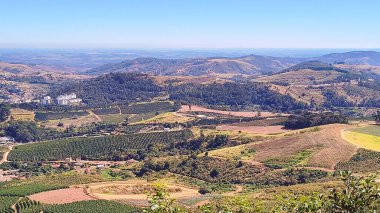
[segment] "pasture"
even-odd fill
[[[357,146],[358,147],[376,151],[380,151],[380,137],[373,135],[359,132],[370,132],[373,134],[379,134],[371,131],[372,130],[374,130],[372,128],[368,129],[363,128],[359,128],[359,129],[348,130],[342,131],[342,137],[349,142]]]
[[[380,125],[370,125],[365,127],[354,129],[351,130],[351,131],[360,133],[365,134],[376,136],[380,137]]]

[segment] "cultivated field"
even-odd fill
[[[376,136],[380,137],[380,125],[370,125],[365,127],[354,129],[351,130],[351,131],[360,133],[365,134]]]
[[[99,183],[92,184],[88,184],[87,193],[94,197],[99,199],[112,200],[117,200],[136,205],[141,205],[143,206],[148,205],[147,201],[147,197],[146,193],[151,189],[151,183],[147,183],[145,180],[141,180],[133,179],[134,180]],[[170,192],[170,196],[175,199],[192,198],[200,195],[197,189],[175,184],[170,183],[165,185]]]
[[[92,114],[91,114],[87,116],[83,116],[76,118],[68,118],[57,120],[50,120],[46,122],[42,122],[45,127],[52,128],[59,128],[58,125],[59,123],[63,123],[63,129],[73,125],[78,127],[85,124],[89,124],[99,122],[100,120],[96,115]]]
[[[35,117],[35,115],[33,111],[23,110],[25,109],[13,108],[15,109],[11,109],[11,120],[21,120],[25,121],[29,120],[33,121]]]
[[[317,128],[315,131],[312,129],[308,131],[304,129],[304,133],[301,131],[297,133],[292,133],[288,136],[251,144],[249,147],[255,150],[255,154],[253,160],[261,162],[264,162],[271,159],[286,159],[290,156],[296,156],[305,151],[312,151],[305,165],[313,167],[318,167],[330,169],[333,169],[338,162],[348,161],[356,151],[356,147],[350,143],[341,138],[341,130],[350,127],[349,125],[337,124],[321,126],[319,131]]]
[[[247,126],[229,125],[220,125],[216,127],[217,130],[234,131],[239,131],[251,133],[260,134],[270,134],[283,133],[289,131],[283,128],[285,127],[280,125],[270,126]]]
[[[89,200],[94,200],[96,199],[86,194],[84,189],[82,188],[68,188],[66,189],[61,189],[44,192],[39,193],[28,196],[31,200],[39,201],[40,202],[46,204],[62,204],[75,202]]]
[[[127,116],[128,118],[128,115],[122,114],[107,114],[103,115],[97,115],[100,117],[101,121],[106,123],[113,124],[118,124],[123,122],[123,120],[124,122]]]
[[[185,123],[194,119],[195,118],[185,116],[181,114],[173,112],[166,112],[168,113],[163,113],[156,116],[140,122],[136,122],[139,123],[147,124],[150,123],[174,123],[176,122],[181,123]]]
[[[184,113],[189,112],[208,112],[220,114],[225,115],[230,115],[240,117],[249,117],[249,118],[258,116],[258,112],[250,112],[232,111],[226,111],[209,109],[204,107],[198,106],[191,106],[191,110],[188,105],[182,105],[179,111],[180,112]],[[271,112],[261,112],[261,117],[272,117],[277,115]]]
[[[346,140],[357,146],[361,148],[363,148],[376,151],[380,151],[380,137],[375,135],[379,135],[380,127],[373,126],[369,126],[369,127],[360,128],[356,129],[342,131],[342,137]],[[374,130],[379,129],[378,132]],[[367,133],[373,133],[371,134],[365,134]]]

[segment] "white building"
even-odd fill
[[[42,100],[42,104],[44,105],[48,105],[52,103],[52,98],[49,96],[45,96]]]
[[[10,142],[14,142],[14,138],[10,137],[0,137],[0,144],[6,144]]]
[[[57,101],[59,105],[75,105],[81,103],[82,99],[77,98],[75,93],[73,93],[69,94],[61,95],[57,97]]]

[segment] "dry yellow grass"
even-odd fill
[[[166,112],[168,113],[163,113],[158,115],[154,117],[137,123],[144,123],[142,124],[151,123],[173,123],[177,122],[180,123],[184,123],[189,121],[194,120],[194,118],[185,116],[177,113],[175,112]]]
[[[91,115],[86,116],[82,116],[74,119],[75,118],[68,118],[57,120],[50,120],[46,122],[42,123],[45,127],[51,128],[64,129],[72,125],[78,127],[84,124],[90,124],[95,122],[99,122],[99,120],[96,116],[89,114]],[[62,123],[65,125],[62,127],[57,127],[58,123]]]
[[[15,109],[11,109],[11,120],[15,120],[32,121],[34,120],[35,115],[33,111],[23,110],[25,109],[13,108]]]
[[[208,156],[213,157],[228,159],[231,159],[238,158],[241,160],[248,160],[248,159],[253,157],[253,152],[251,155],[248,153],[244,153],[247,149],[247,145],[243,144],[244,145],[240,145],[232,147],[228,147],[220,149],[214,150],[208,152]],[[203,156],[205,154],[203,153],[199,155]]]
[[[342,131],[342,138],[351,143],[359,147],[367,149],[376,151],[380,151],[380,137],[372,135],[366,134],[361,133],[347,130],[343,130],[345,131]]]
[[[243,132],[228,130],[229,131],[225,130],[207,129],[201,129],[197,127],[195,127],[191,128],[191,129],[195,137],[199,137],[201,134],[202,132],[205,136],[210,135],[228,135],[231,139],[240,140],[247,140],[257,141],[265,139],[275,138],[277,136],[272,135],[258,134],[253,133]]]

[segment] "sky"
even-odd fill
[[[184,48],[190,49],[225,48],[351,48],[368,49],[380,47],[380,1],[376,0],[0,0],[0,48],[20,48],[24,47],[43,48]]]

